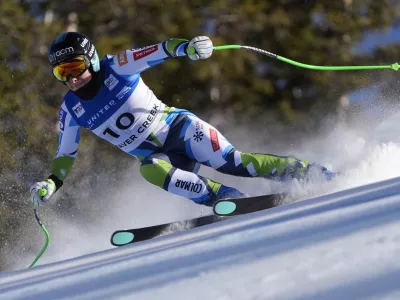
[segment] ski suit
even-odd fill
[[[59,144],[55,158],[52,164],[52,173],[62,182],[71,170],[77,153],[80,137],[80,127],[86,128],[99,137],[106,140],[123,151],[135,157],[141,162],[140,171],[147,181],[162,188],[167,191],[190,199],[197,203],[208,205],[216,200],[222,184],[197,174],[200,164],[205,165],[225,174],[247,177],[262,177],[279,180],[294,177],[306,171],[309,162],[292,157],[284,157],[266,154],[258,154],[246,153],[236,150],[218,130],[189,111],[168,106],[158,99],[143,81],[139,74],[147,69],[175,57],[186,55],[185,50],[188,40],[170,39],[161,43],[139,49],[126,50],[114,56],[107,55],[101,61],[101,67],[104,72],[104,83],[95,97],[90,100],[83,100],[70,91],[65,96],[59,112],[60,129]]]

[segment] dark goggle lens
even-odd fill
[[[84,57],[78,56],[69,61],[63,63],[54,67],[53,68],[53,75],[60,81],[64,82],[68,81],[69,77],[77,77],[83,74],[89,67],[88,63],[85,61]]]

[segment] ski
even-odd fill
[[[204,216],[195,218],[181,221],[177,221],[163,224],[152,226],[134,229],[120,230],[114,232],[111,236],[111,244],[114,246],[121,246],[129,244],[147,240],[160,236],[178,232],[218,222],[229,218],[213,215]]]
[[[258,211],[275,207],[284,204],[283,201],[286,196],[285,194],[271,194],[269,195],[265,195],[245,198],[227,199],[220,200],[215,203],[213,207],[214,215],[209,215],[181,221],[176,221],[168,223],[146,227],[133,229],[118,230],[111,234],[111,244],[114,246],[121,246],[151,239],[160,236],[178,232],[218,222],[239,215]]]
[[[223,199],[216,202],[213,207],[213,211],[215,215],[220,216],[235,216],[254,212],[275,207],[285,204],[283,200],[288,196],[285,194],[271,194],[269,195],[265,195],[253,197],[244,198],[228,199]]]

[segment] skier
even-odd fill
[[[189,111],[169,106],[160,101],[141,79],[140,73],[171,58],[186,56],[193,60],[206,59],[212,55],[213,49],[212,41],[207,37],[201,35],[190,40],[172,38],[161,43],[142,48],[123,51],[115,56],[107,55],[100,61],[95,46],[87,36],[76,32],[66,32],[56,37],[49,49],[49,61],[54,77],[69,88],[59,111],[60,132],[59,137],[59,144],[51,169],[51,174],[46,180],[35,183],[30,187],[31,201],[35,204],[45,203],[62,186],[65,179],[70,172],[77,154],[81,127],[87,128],[100,138],[104,139],[141,161],[140,172],[147,181],[167,191],[190,199],[199,204],[210,206],[218,199],[241,197],[246,196],[235,188],[227,186],[197,174],[200,164],[209,166],[222,173],[245,177],[260,177],[283,181],[295,178],[302,178],[313,168],[329,180],[334,174],[322,166],[290,156],[281,156],[241,152],[232,146],[218,130]]]

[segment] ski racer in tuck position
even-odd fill
[[[195,37],[190,41],[182,39],[172,38],[161,43],[139,49],[126,50],[114,56],[106,55],[100,62],[95,46],[87,36],[76,32],[66,32],[56,37],[49,49],[49,60],[54,77],[69,88],[59,111],[60,130],[59,144],[55,158],[52,163],[51,174],[46,180],[35,183],[30,187],[31,201],[35,204],[45,203],[62,186],[65,179],[70,172],[77,154],[80,137],[80,127],[86,128],[99,137],[106,140],[140,161],[140,172],[147,181],[171,193],[188,198],[199,204],[210,206],[219,199],[241,197],[246,196],[238,190],[197,174],[201,164],[211,167],[220,172],[236,176],[249,177],[260,177],[283,181],[294,178],[302,178],[312,169],[329,179],[334,175],[324,167],[292,156],[246,153],[238,150],[214,127],[187,110],[167,106],[157,98],[141,78],[140,74],[149,68],[173,58],[187,56],[193,60],[209,58],[213,51],[212,41],[206,36]]]

